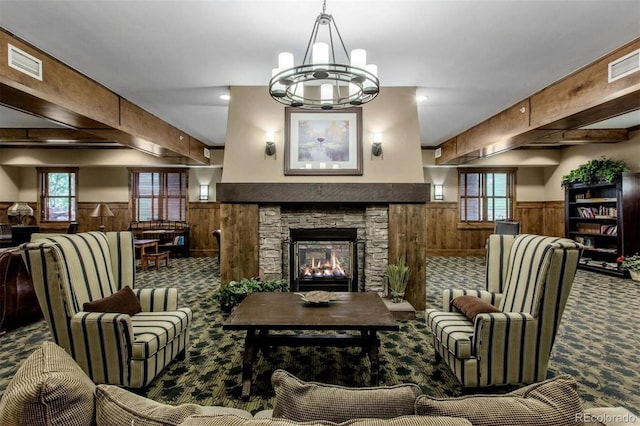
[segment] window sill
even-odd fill
[[[464,230],[492,230],[495,228],[495,224],[492,222],[459,222],[457,225],[457,229]]]

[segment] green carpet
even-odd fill
[[[246,401],[239,399],[244,332],[222,331],[223,317],[217,306],[207,300],[219,285],[217,259],[209,258],[171,259],[171,268],[138,272],[138,287],[176,286],[180,291],[181,305],[190,307],[195,311],[187,360],[173,362],[147,389],[137,392],[155,400],[174,404],[190,402],[206,405],[222,405],[256,411],[272,407],[274,394],[270,382],[270,375],[277,368],[282,368],[305,380],[313,380],[350,386],[367,386],[369,382],[369,361],[355,348],[282,348],[258,355],[250,400]],[[553,351],[548,377],[564,373],[576,377],[585,406],[623,406],[636,412],[640,406],[640,377],[637,360],[639,338],[635,328],[640,321],[640,285],[634,282],[579,270]],[[404,382],[417,383],[426,394],[439,397],[461,395],[461,387],[446,365],[434,363],[433,347],[423,319],[400,322],[400,332],[381,332],[380,367],[380,384],[391,385]],[[440,306],[442,288],[477,288],[483,283],[484,265],[483,258],[430,258],[427,262],[427,306]],[[0,340],[0,392],[3,392],[22,360],[44,340],[52,340],[44,320],[7,333]],[[482,392],[503,392],[507,389],[488,389]]]

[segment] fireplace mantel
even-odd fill
[[[430,184],[422,183],[217,183],[216,188],[216,199],[222,203],[252,203],[256,204],[289,203],[312,203],[316,202],[329,203],[387,203],[402,204],[425,203],[430,200]]]

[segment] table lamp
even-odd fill
[[[113,217],[114,213],[111,210],[107,205],[103,203],[99,203],[89,216],[94,217],[100,217],[100,231],[103,232],[105,231],[104,220],[105,217]]]

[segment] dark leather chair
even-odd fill
[[[12,245],[17,246],[23,243],[30,242],[31,234],[40,232],[39,226],[35,225],[13,225],[11,229],[12,237]]]
[[[510,221],[495,221],[494,234],[513,235],[518,235],[520,232],[520,222]]]
[[[212,232],[212,233],[214,237],[215,237],[218,245],[218,261],[220,265],[221,246],[220,243],[221,234],[221,231],[222,230],[218,229]]]
[[[12,245],[12,237],[11,224],[0,224],[0,248],[7,247],[11,247]]]
[[[42,314],[30,275],[20,253],[11,249],[0,250],[0,331],[10,330],[37,320],[42,318]]]

